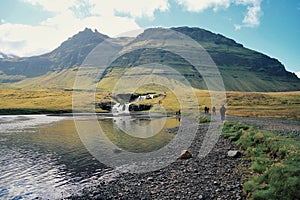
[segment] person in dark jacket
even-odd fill
[[[212,110],[213,115],[216,115],[216,107],[214,106],[213,105]]]
[[[226,109],[224,105],[222,105],[220,109],[220,112],[222,123],[225,119]]]

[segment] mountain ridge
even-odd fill
[[[232,39],[226,37],[197,27],[172,27],[171,30],[177,31],[190,37],[196,41],[205,48],[219,68],[221,74],[223,78],[226,90],[249,91],[285,91],[300,90],[300,79],[294,74],[285,70],[285,67],[276,59],[259,52],[246,48]],[[24,58],[17,58],[13,60],[0,60],[0,82],[5,83],[12,83],[19,82],[17,85],[22,88],[22,83],[26,82],[25,85],[35,87],[35,85],[30,83],[48,75],[52,73],[59,74],[74,73],[76,66],[80,66],[82,62],[91,50],[106,39],[112,39],[108,36],[100,33],[97,30],[93,31],[87,27],[85,30],[81,31],[62,43],[59,47],[52,51],[43,55]],[[146,50],[141,50],[138,52],[132,52],[129,59],[124,61],[120,59],[111,65],[115,67],[124,68],[144,63],[151,57],[158,62],[162,60],[174,67],[179,69],[187,67],[182,72],[193,84],[196,88],[203,89],[204,85],[202,78],[190,77],[190,75],[194,73],[193,69],[188,67],[188,64],[167,52],[158,52]],[[149,34],[152,36],[155,34],[160,34],[159,28],[151,28],[146,30],[130,42],[136,42],[139,37],[143,37],[143,34]],[[64,86],[63,78],[58,85]],[[70,87],[70,79],[65,87]],[[115,70],[112,66],[110,72]]]

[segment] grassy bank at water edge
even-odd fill
[[[227,138],[234,142],[243,150],[243,154],[251,160],[251,166],[248,172],[249,176],[243,187],[243,191],[248,199],[261,200],[273,199],[274,200],[283,200],[300,199],[300,151],[300,138],[299,136],[291,138],[290,137],[277,135],[275,133],[258,130],[253,126],[242,124],[238,122],[228,122],[224,124],[223,133],[223,137]]]

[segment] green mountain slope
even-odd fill
[[[285,70],[284,66],[277,60],[261,53],[245,48],[233,40],[200,28],[181,27],[171,28],[190,37],[204,47],[218,67],[223,79],[226,90],[231,91],[300,91],[300,79],[296,75]],[[13,86],[21,88],[25,87],[50,88],[71,88],[78,68],[74,67],[80,65],[91,50],[108,37],[90,29],[85,29],[61,44],[61,46],[49,53],[44,55],[26,58],[19,58],[11,60],[0,61],[0,82],[14,82]],[[171,52],[155,49],[143,48],[144,42],[153,37],[166,38],[170,37],[159,28],[152,28],[146,30],[134,39],[118,38],[114,41],[120,45],[125,45],[140,46],[141,49],[132,51],[115,60],[108,69],[100,82],[101,87],[110,88],[125,72],[133,67],[151,63],[158,63],[169,66],[178,71],[180,75],[184,76],[194,88],[206,89],[206,86],[201,75],[187,61]],[[162,70],[154,73],[164,76],[167,73]]]
[[[233,40],[225,37],[199,28],[180,27],[172,29],[188,36],[199,43],[210,55],[218,67],[223,79],[226,90],[231,91],[296,91],[300,90],[300,79],[294,74],[286,71],[283,65],[277,60],[269,57],[263,54],[243,47],[243,45],[237,43]],[[165,65],[170,66],[176,70],[188,80],[193,87],[201,89],[207,89],[204,80],[195,68],[182,58],[170,52],[154,49],[143,49],[143,45],[142,41],[148,41],[154,38],[158,38],[164,41],[164,38],[169,39],[170,36],[159,28],[147,29],[134,40],[131,45],[136,46],[140,45],[142,49],[136,51],[131,52],[115,61],[107,71],[106,77],[106,84],[118,78],[129,69],[133,67],[149,63],[159,63]],[[161,72],[161,75],[165,76],[164,72]]]

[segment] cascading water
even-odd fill
[[[127,114],[131,113],[129,111],[129,107],[130,103],[125,104],[115,103],[117,104],[113,105],[112,110],[113,115]]]
[[[133,102],[137,102],[145,100],[147,97],[147,95],[140,95],[142,96],[138,96]]]
[[[117,103],[112,106],[112,114],[115,115],[125,115],[130,113],[129,109],[130,103],[123,104],[119,103]],[[154,99],[154,95],[141,95],[139,96],[134,100],[131,102],[139,102],[144,100],[148,98]]]

